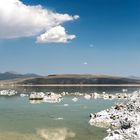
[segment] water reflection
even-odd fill
[[[71,138],[75,137],[75,133],[66,128],[58,128],[54,129],[41,129],[37,131],[37,134],[42,138],[45,140],[66,140],[67,138]]]
[[[127,89],[127,93],[131,93],[136,90],[139,90],[139,87],[18,87],[14,88],[13,89],[17,90],[18,94],[14,96],[9,97],[5,96],[0,96],[0,109],[1,113],[0,118],[0,140],[71,140],[69,139],[76,140],[100,140],[104,138],[107,134],[105,129],[97,128],[93,126],[90,126],[88,122],[90,113],[95,113],[100,111],[111,107],[117,101],[113,100],[104,100],[100,98],[95,99],[93,98],[89,99],[89,94],[87,93],[92,93],[96,92],[100,94],[104,94],[105,95],[109,93],[113,94],[114,93],[123,93],[123,89]],[[64,96],[62,102],[57,103],[53,104],[47,103],[43,103],[39,104],[41,101],[32,101],[32,103],[38,105],[31,105],[29,102],[29,97],[23,95],[25,94],[29,94],[34,91],[37,92],[51,92],[58,93],[67,92],[71,94]],[[77,93],[75,92],[84,93],[79,96],[71,93]],[[9,87],[6,88],[9,89]]]
[[[40,100],[29,100],[31,104],[39,104],[43,102]]]
[[[0,140],[41,140],[43,139],[39,138],[40,137],[35,134],[26,133],[14,132],[0,132]]]
[[[28,133],[12,132],[1,132],[0,135],[0,140],[67,140],[67,138],[71,138],[75,137],[75,133],[70,130],[66,128],[54,128],[49,129],[39,129],[35,132],[37,133]]]

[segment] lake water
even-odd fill
[[[73,96],[65,96],[63,100],[59,103],[52,103],[30,104],[28,97],[21,97],[18,95],[10,97],[0,97],[0,140],[102,140],[107,134],[105,129],[98,128],[93,126],[90,126],[88,122],[89,120],[89,115],[91,112],[94,113],[104,109],[110,108],[117,100],[113,100],[93,99],[87,100],[83,97],[79,97],[79,99],[76,103],[72,101]],[[14,89],[21,93],[29,93],[33,91],[40,91],[45,92],[52,91],[50,92],[60,93],[64,91],[70,93],[74,92],[89,93],[95,92],[100,93],[104,92],[108,93],[112,93],[121,92],[123,88],[127,88],[129,93],[139,89],[138,87],[31,87],[26,88],[24,87],[19,87]]]

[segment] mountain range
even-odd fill
[[[39,75],[30,73],[26,74],[21,74],[14,72],[6,72],[4,73],[0,73],[0,80],[10,80],[20,78],[28,78],[35,77],[33,78],[37,77],[41,77]]]
[[[140,79],[137,77],[132,76],[130,77],[121,77],[117,76],[103,75],[83,74],[54,74],[46,76],[42,76],[35,74],[20,74],[8,72],[4,72],[6,73],[0,73],[0,84],[10,84],[27,85],[39,85],[64,84],[81,84],[79,85],[86,84],[140,84]]]

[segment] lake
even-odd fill
[[[97,93],[107,92],[105,93],[121,93],[123,88],[127,89],[127,93],[131,93],[136,90],[139,90],[139,87],[17,87],[17,88],[13,87],[11,88],[17,90],[19,94],[21,93],[25,93],[29,94],[33,91],[40,92],[52,92],[56,93],[69,92],[68,96],[64,96],[64,99],[59,103],[46,103],[30,104],[28,97],[20,97],[20,95],[16,95],[11,97],[3,96],[0,97],[0,140],[102,140],[107,134],[105,129],[92,126],[88,123],[90,113],[94,113],[111,107],[117,100],[113,100],[93,99],[87,100],[83,97],[78,97],[79,101],[75,102],[71,99],[75,96],[69,94],[75,92],[88,93],[98,92]],[[1,89],[9,89],[9,87],[2,87]]]

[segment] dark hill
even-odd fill
[[[20,84],[37,85],[54,84],[140,84],[140,80],[128,78],[120,77],[111,76],[103,75],[84,75],[72,74],[69,74],[65,75],[50,75],[46,77],[36,78],[25,80],[24,81],[19,83]]]

